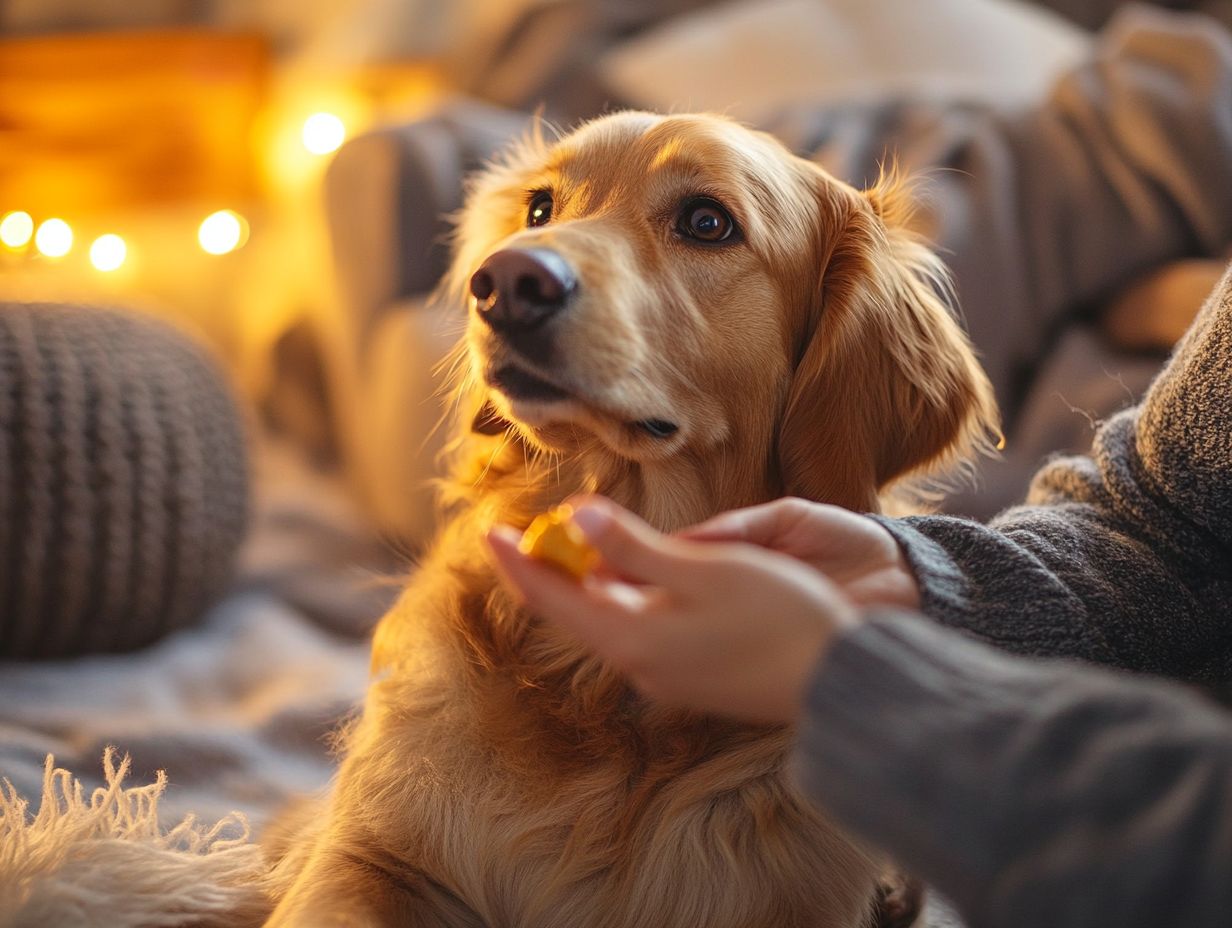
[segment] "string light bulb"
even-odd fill
[[[34,238],[35,246],[39,253],[50,258],[62,258],[71,251],[73,243],[73,233],[71,228],[64,220],[53,218],[45,221],[39,225]]]
[[[92,265],[101,272],[108,272],[115,271],[124,264],[127,256],[127,245],[123,238],[115,234],[107,234],[98,238],[92,243],[89,254]]]
[[[238,249],[244,242],[247,235],[247,224],[243,217],[231,210],[226,209],[215,212],[202,221],[198,231],[198,240],[201,248],[209,254],[223,255]]]
[[[301,133],[301,139],[306,150],[315,155],[325,155],[337,150],[346,139],[346,127],[337,115],[326,112],[318,112],[308,117],[304,122]]]
[[[0,222],[0,243],[11,249],[21,249],[28,245],[34,234],[34,223],[30,214],[23,211],[13,211],[6,214]]]

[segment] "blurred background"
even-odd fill
[[[6,214],[0,282],[4,297],[132,301],[183,318],[233,358],[248,343],[282,327],[297,308],[322,299],[328,290],[328,256],[322,252],[321,179],[331,154],[348,138],[379,122],[413,118],[431,104],[443,85],[437,56],[453,25],[453,3],[256,2],[177,0],[4,0],[0,13],[0,214]]]
[[[445,226],[437,216],[460,205],[461,173],[479,164],[537,108],[562,126],[614,106],[717,110],[772,129],[783,111],[907,97],[1012,111],[1044,100],[1054,78],[1086,55],[1093,34],[1121,4],[1108,0],[1027,3],[1008,0],[727,0],[361,0],[0,0],[0,299],[73,301],[127,306],[174,319],[213,344],[267,427],[290,435],[319,461],[341,465],[361,503],[387,534],[421,540],[431,520],[430,497],[419,490],[435,451],[429,367],[456,331],[437,315],[429,330],[402,335],[413,343],[397,364],[370,340],[391,307],[427,294],[443,266]],[[421,128],[395,141],[389,132],[443,114],[444,132]],[[382,364],[415,370],[381,374],[376,398],[362,371]],[[1227,17],[1229,3],[1169,3]],[[396,425],[355,411],[362,405],[400,418]]]

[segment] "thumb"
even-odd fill
[[[605,566],[614,573],[634,582],[660,585],[670,589],[679,587],[683,570],[691,563],[680,541],[661,533],[633,514],[603,497],[587,497],[570,502],[574,509],[572,520],[599,553]]]

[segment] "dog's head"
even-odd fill
[[[471,301],[467,335],[471,372],[500,424],[508,423],[529,446],[593,458],[595,467],[636,468],[645,479],[709,486],[724,504],[791,493],[861,509],[876,509],[878,493],[900,477],[968,456],[997,426],[990,386],[944,300],[945,278],[940,262],[901,227],[905,193],[891,182],[860,193],[787,151],[772,138],[713,116],[659,116],[628,111],[593,121],[551,146],[533,138],[478,178],[460,221],[454,279]]]

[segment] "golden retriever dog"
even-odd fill
[[[451,483],[452,517],[399,601],[374,633],[374,677],[361,716],[342,737],[344,757],[326,806],[302,808],[282,842],[280,899],[269,925],[550,928],[853,928],[869,923],[881,860],[848,838],[797,792],[786,768],[792,733],[655,707],[566,636],[536,621],[500,586],[485,557],[484,532],[496,521],[524,528],[534,515],[581,491],[603,493],[669,531],[726,510],[792,494],[870,511],[894,483],[973,454],[997,425],[990,388],[947,304],[944,269],[904,228],[905,192],[891,181],[861,193],[762,135],[720,118],[625,112],[595,120],[552,145],[533,137],[476,179],[459,223],[453,284],[469,306],[460,402],[467,409]]]

